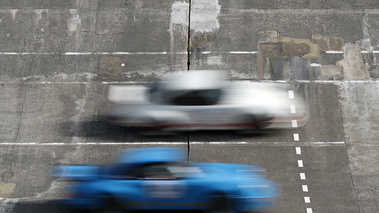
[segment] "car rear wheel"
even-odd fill
[[[145,126],[137,127],[137,133],[140,135],[154,135],[158,133],[159,131],[159,124],[153,119],[149,119],[151,118],[147,119],[146,118],[146,122]]]
[[[247,116],[242,116],[241,120],[243,125],[246,128],[238,130],[235,132],[242,134],[247,134],[258,133],[262,131],[271,124],[272,117],[261,118],[259,119],[254,116],[250,115],[245,115]]]

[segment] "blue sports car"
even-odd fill
[[[152,148],[141,148],[129,150],[122,153],[114,163],[106,165],[77,165],[57,166],[53,167],[53,176],[75,180],[72,185],[63,192],[62,198],[57,201],[71,208],[92,210],[98,212],[137,210],[202,210],[212,212],[230,211],[235,212],[252,212],[264,210],[278,204],[279,190],[276,183],[268,179],[261,173],[262,169],[256,166],[233,164],[211,163],[186,163],[183,149],[171,147],[154,147]]]

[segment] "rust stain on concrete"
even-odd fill
[[[0,198],[8,198],[13,192],[16,186],[16,184],[12,183],[0,183]]]
[[[298,56],[304,58],[317,58],[319,53],[319,48],[316,42],[311,40],[305,39],[285,37],[276,37],[267,43],[259,44],[259,50],[263,55],[263,56],[268,58],[283,57]]]
[[[107,77],[112,76],[122,76],[122,72],[123,68],[121,65],[123,62],[123,58],[118,56],[101,56],[99,60],[97,72],[96,72],[98,75]]]
[[[206,46],[211,43],[214,43],[215,41],[215,34],[213,33],[211,34],[198,34],[191,37],[190,43],[192,48],[202,48]]]
[[[277,37],[275,38],[268,43],[273,44],[280,44],[282,45],[281,56],[297,56],[305,58],[317,58],[319,53],[319,48],[316,42],[311,40],[305,39],[296,38],[284,37]]]

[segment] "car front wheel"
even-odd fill
[[[224,195],[215,195],[211,196],[211,202],[212,208],[205,211],[205,212],[210,213],[229,213],[233,212],[230,207],[229,199]]]
[[[115,213],[124,212],[126,211],[122,211],[120,204],[117,201],[115,197],[111,196],[102,196],[98,198],[98,203],[94,204],[99,206],[90,206],[89,208],[89,212],[94,213]]]

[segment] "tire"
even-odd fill
[[[101,203],[101,207],[100,208],[96,208],[94,209],[90,207],[89,212],[94,213],[117,213],[122,212],[121,206],[120,205],[117,201],[115,197],[105,195],[107,196],[102,196],[98,198],[98,202]]]
[[[243,118],[241,119],[246,126],[246,129],[238,130],[235,132],[242,134],[254,134],[259,133],[262,131],[271,124],[270,120],[273,118],[269,117],[266,117],[268,118],[258,120],[255,116],[249,115],[245,115],[247,116],[242,116]]]
[[[224,195],[212,195],[211,197],[211,201],[213,208],[210,209],[205,211],[205,212],[210,213],[229,213],[234,212],[231,210],[230,203],[230,202],[228,198]]]
[[[149,121],[148,123],[150,123],[150,126],[140,127],[135,128],[137,129],[137,133],[140,135],[146,136],[147,135],[153,135],[157,134],[158,131],[159,133],[159,126],[157,122],[153,119],[145,119]]]

